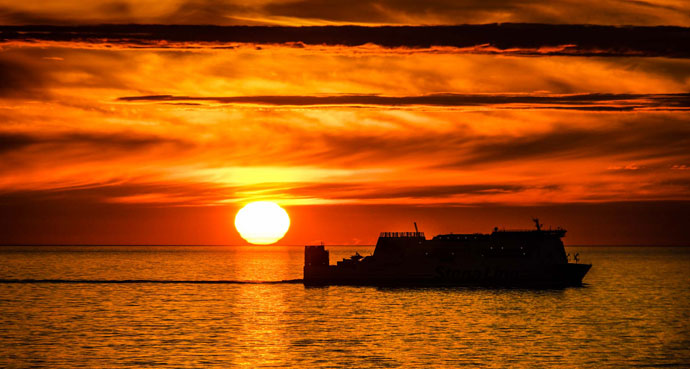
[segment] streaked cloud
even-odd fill
[[[238,24],[291,25],[360,24],[372,25],[395,24],[429,25],[504,22],[575,23],[630,25],[690,25],[690,11],[687,2],[675,0],[627,1],[622,0],[606,1],[589,1],[557,0],[546,3],[539,1],[497,0],[471,1],[431,0],[422,2],[411,0],[364,0],[355,2],[340,0],[254,0],[250,1],[228,0],[170,0],[164,1],[142,0],[99,0],[86,3],[74,0],[65,0],[58,2],[49,2],[30,0],[20,2],[5,0],[0,2],[0,24],[63,24],[138,23],[234,25]]]
[[[420,2],[412,0],[367,0],[354,3],[343,0],[298,0],[286,2],[276,2],[266,6],[266,14],[289,17],[293,19],[316,19],[335,22],[352,22],[381,23],[453,24],[497,22],[597,23],[604,24],[674,24],[687,21],[687,5],[680,2],[650,1],[621,1],[584,3],[580,2],[559,0],[545,4],[540,1],[527,1],[495,0],[485,1],[475,0],[459,2],[450,0],[439,0]]]
[[[499,109],[564,109],[594,111],[670,110],[690,110],[690,94],[595,94],[570,94],[566,95],[544,94],[437,94],[414,96],[350,95],[312,96],[237,96],[213,97],[157,95],[121,97],[117,100],[129,102],[181,102],[233,104],[249,104],[279,106],[387,106],[391,107],[410,106],[465,107],[483,107]]]
[[[174,144],[180,146],[184,145],[181,141],[152,136],[146,136],[135,133],[120,132],[115,134],[100,133],[69,132],[61,134],[41,134],[13,133],[4,133],[0,132],[0,152],[25,149],[34,146],[49,146],[52,148],[59,146],[74,148],[79,145],[85,145],[117,148],[126,151],[142,148],[146,148],[152,145],[165,144]]]
[[[11,44],[44,42],[54,43],[91,44],[132,48],[208,48],[233,47],[238,44],[262,45],[267,44],[342,46],[352,47],[371,44],[387,48],[399,48],[443,51],[442,47],[451,48],[445,52],[528,55],[662,56],[684,58],[690,57],[686,45],[690,32],[690,28],[661,26],[656,27],[540,24],[508,23],[498,24],[443,26],[383,26],[377,27],[343,26],[283,27],[241,26],[125,25],[73,26],[0,26],[0,41]]]

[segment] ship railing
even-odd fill
[[[574,247],[567,247],[566,250],[567,255],[566,255],[568,263],[583,264],[592,264],[591,260],[590,259],[587,254],[583,256],[578,250],[578,248]]]
[[[567,230],[559,227],[558,228],[552,229],[543,229],[539,230],[533,229],[504,229],[506,228],[500,229],[496,228],[493,232],[506,233],[522,233],[533,232],[554,233],[562,233],[567,232]]]
[[[379,237],[382,238],[423,238],[425,237],[424,232],[381,232]]]

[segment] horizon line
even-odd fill
[[[218,247],[299,247],[308,246],[312,244],[277,244],[265,245],[243,244],[136,244],[80,244],[62,243],[58,244],[38,243],[32,243],[10,244],[0,243],[0,247],[78,247],[100,247],[100,246],[115,247],[207,247],[211,246]],[[690,247],[690,244],[575,244],[571,245],[565,244],[564,247]],[[331,247],[375,247],[375,244],[328,244],[324,243],[324,246]]]

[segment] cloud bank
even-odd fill
[[[567,25],[506,23],[498,24],[444,26],[386,26],[372,27],[350,26],[326,26],[300,27],[161,25],[40,26],[0,26],[0,42],[62,42],[118,45],[122,47],[177,47],[225,47],[229,45],[246,43],[259,45],[271,44],[346,46],[352,47],[372,44],[387,48],[428,49],[434,47],[451,47],[455,52],[530,55],[621,56],[661,56],[679,58],[690,58],[687,45],[690,40],[690,28],[662,26],[650,27],[637,26]]]
[[[180,103],[191,102],[195,103],[248,104],[279,106],[364,106],[397,107],[414,106],[449,107],[482,107],[502,109],[560,109],[594,111],[671,110],[690,110],[690,94],[615,94],[591,93],[587,94],[552,95],[546,94],[437,94],[413,96],[349,95],[315,96],[240,96],[214,97],[157,95],[119,97],[118,101],[131,102],[155,102]]]
[[[13,1],[9,0],[0,0],[0,24],[42,24],[61,25],[115,23],[245,25],[318,25],[349,24],[372,25],[440,25],[469,23],[520,22],[561,24],[574,23],[587,23],[617,25],[690,25],[690,5],[683,1],[661,0],[630,1],[622,0],[601,1],[587,0],[555,0],[547,2],[535,0],[468,0],[464,1],[442,0],[363,0],[354,2],[346,0],[95,0],[87,2],[72,0],[49,2],[38,0]]]

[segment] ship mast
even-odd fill
[[[537,218],[533,218],[533,222],[534,221],[536,225],[537,231],[540,231],[541,230],[541,226],[543,226],[539,223],[539,219]]]

